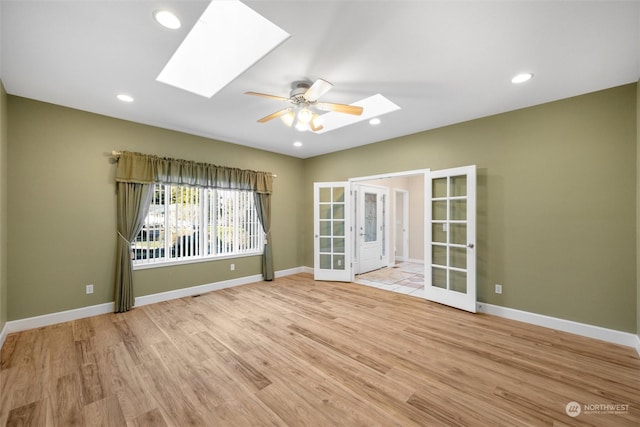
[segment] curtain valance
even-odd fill
[[[116,175],[116,182],[122,182],[147,184],[156,183],[186,185],[202,187],[254,191],[261,194],[272,194],[273,177],[272,173],[247,170],[185,160],[166,158],[145,154],[123,151],[118,160]]]

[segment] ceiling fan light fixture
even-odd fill
[[[298,122],[306,124],[309,124],[313,118],[314,113],[308,108],[305,106],[298,111],[297,118]]]
[[[290,111],[280,117],[282,118],[281,119],[286,126],[290,127],[292,126],[295,119],[295,115],[291,109],[288,110]]]
[[[298,120],[295,125],[295,127],[297,130],[302,132],[307,131],[310,129],[309,123],[305,123]]]
[[[313,126],[313,127],[318,128],[322,126],[324,122],[324,118],[321,116],[315,113],[314,112],[311,122]]]

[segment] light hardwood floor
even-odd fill
[[[137,308],[128,313],[103,315],[10,335],[1,350],[0,425],[65,426],[79,425],[132,426],[448,426],[452,425],[489,426],[551,425],[640,426],[640,360],[633,349],[481,314],[473,315],[413,297],[354,284],[314,282],[310,275],[302,274]],[[571,400],[588,405],[591,413],[569,417],[564,409]],[[592,405],[619,404],[620,415],[607,414],[605,409]]]

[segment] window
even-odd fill
[[[151,265],[234,256],[251,255],[263,253],[264,233],[254,205],[254,193],[249,191],[209,189],[175,185],[166,185],[156,184],[154,193],[144,225],[132,245],[134,266]]]

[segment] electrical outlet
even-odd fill
[[[495,284],[495,293],[498,294],[502,294],[502,285],[498,284]]]
[[[230,269],[231,271],[235,271],[235,264],[231,263],[233,264],[230,264]]]
[[[89,284],[87,285],[86,286],[86,294],[92,294],[94,291],[94,286],[93,284]]]

